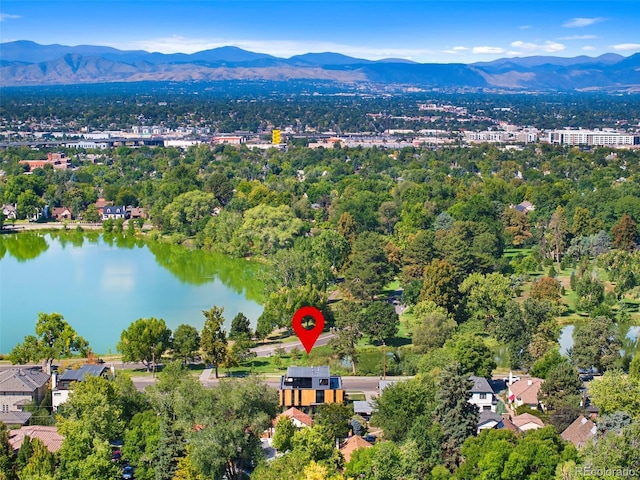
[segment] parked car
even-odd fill
[[[112,450],[111,459],[113,461],[120,461],[122,454],[120,450],[114,450],[113,452]]]
[[[133,480],[134,478],[134,471],[133,467],[129,466],[127,466],[123,468],[122,473],[122,477],[121,475],[122,480]]]
[[[590,374],[586,374],[584,375],[580,375],[580,379],[583,383],[584,382],[592,381],[594,377]]]

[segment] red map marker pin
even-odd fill
[[[309,306],[305,306],[296,311],[292,320],[292,327],[308,354],[309,353],[323,330],[325,321],[322,313],[316,308]],[[302,320],[306,317],[312,317],[315,321],[315,326],[311,329],[305,329],[302,324]]]

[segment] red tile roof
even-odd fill
[[[53,453],[57,452],[61,447],[64,438],[58,432],[57,427],[33,425],[34,426],[26,426],[19,429],[9,431],[9,442],[14,451],[19,450],[24,440],[24,436],[28,436],[32,439],[37,438],[42,441],[49,451]]]
[[[310,427],[313,425],[313,421],[310,416],[306,414],[300,410],[294,407],[291,407],[278,416],[274,421],[274,425],[281,416],[290,417],[293,421],[294,419],[303,424]]]
[[[354,435],[349,438],[346,441],[343,445],[340,450],[345,460],[345,462],[349,462],[352,454],[354,451],[363,448],[369,448],[373,446],[361,437],[362,436]]]

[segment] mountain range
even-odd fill
[[[446,64],[418,63],[402,59],[367,60],[330,52],[299,55],[288,58],[282,58],[229,46],[189,54],[177,53],[173,54],[151,53],[140,50],[126,51],[104,46],[82,45],[78,46],[42,45],[29,41],[14,41],[0,44],[0,86],[26,86],[101,83],[111,82],[253,80],[259,81],[320,80],[341,83],[360,83],[413,86],[424,88],[493,88],[527,90],[615,90],[640,91],[640,53],[626,57],[611,53],[596,57],[580,56],[572,58],[545,56],[515,57],[471,64],[454,63]]]

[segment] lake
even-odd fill
[[[629,352],[635,354],[640,353],[640,326],[626,326],[622,348],[622,352]],[[573,333],[576,325],[570,324],[562,326],[559,339],[560,353],[566,356],[567,350],[573,346],[574,342]],[[494,358],[499,368],[509,368],[509,354],[508,347],[504,345],[499,345],[494,351]]]
[[[97,233],[70,232],[0,234],[0,352],[7,353],[27,335],[34,334],[38,312],[60,312],[74,329],[89,342],[94,352],[102,354],[114,353],[122,331],[139,318],[155,317],[164,319],[168,327],[173,330],[180,324],[190,324],[200,330],[205,322],[201,311],[216,306],[224,307],[227,332],[234,316],[239,312],[245,313],[254,326],[263,309],[260,304],[263,288],[256,276],[260,266],[254,262],[213,253],[188,249],[184,247],[125,236],[103,236]]]

